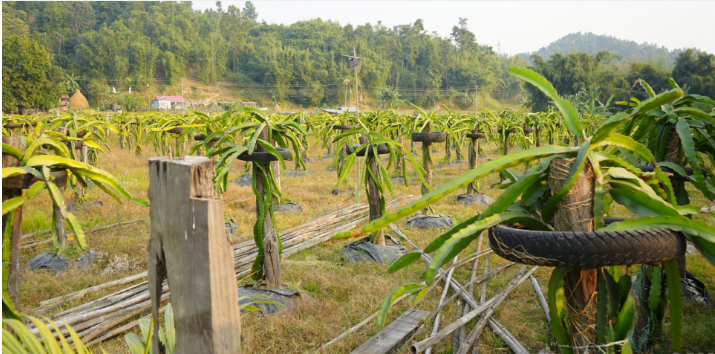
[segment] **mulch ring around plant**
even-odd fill
[[[231,184],[235,184],[241,186],[250,186],[252,183],[252,175],[249,174],[240,176],[235,180],[231,182]]]
[[[67,201],[65,206],[67,211],[71,213],[86,212],[94,210],[92,209],[100,208],[104,206],[101,201],[88,201],[80,204],[76,204],[71,201]]]
[[[239,305],[255,302],[257,300],[262,300],[271,303],[254,303],[250,305],[258,308],[261,314],[265,315],[274,313],[288,309],[301,302],[311,300],[310,296],[291,289],[274,289],[258,288],[253,284],[249,284],[238,288]],[[249,313],[249,310],[241,310],[241,314]],[[250,296],[254,298],[240,298],[245,296]]]
[[[237,223],[231,218],[226,218],[225,220],[225,224],[226,234],[229,235],[235,235],[237,232],[239,228]]]
[[[494,202],[494,200],[488,196],[483,194],[461,194],[456,197],[457,204],[458,203],[467,205],[471,204],[488,205]]]
[[[346,189],[335,189],[331,191],[332,194],[337,195],[347,193],[352,193],[355,191],[352,189],[344,188]]]
[[[404,183],[404,178],[405,177],[401,176],[390,177],[391,182],[396,183]],[[410,177],[407,177],[407,182],[410,183],[414,181],[414,179]]]
[[[70,265],[80,269],[84,268],[92,264],[93,261],[96,257],[96,253],[89,251],[76,259],[71,260],[55,253],[45,252],[33,258],[27,262],[24,268],[26,270],[51,269],[56,274],[64,272]]]
[[[413,217],[407,221],[407,226],[411,227],[420,228],[451,228],[453,224],[453,218],[448,215],[419,215]]]
[[[385,235],[386,246],[382,246],[372,243],[370,237],[366,237],[346,245],[341,252],[340,256],[341,260],[347,263],[374,262],[384,264],[392,264],[406,252],[406,248],[397,240],[388,235]]]
[[[712,304],[712,299],[704,283],[703,283],[692,274],[686,271],[686,276],[681,282],[683,293],[683,298],[686,300],[699,303],[700,304]]]
[[[310,176],[315,174],[313,172],[307,171],[294,170],[292,171],[286,172],[284,176],[287,177],[295,177]]]
[[[292,202],[287,202],[289,203],[279,204],[273,204],[273,208],[274,212],[299,212],[303,209],[302,208],[298,203]]]

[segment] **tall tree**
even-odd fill
[[[3,95],[2,108],[5,112],[16,112],[18,107],[47,109],[57,106],[60,94],[59,70],[51,66],[50,57],[46,50],[35,41],[23,36],[14,35],[3,38],[2,69],[2,91]]]
[[[690,87],[690,93],[696,93],[712,97],[715,96],[715,55],[689,49],[678,55],[672,74],[674,80],[681,85],[686,84]]]

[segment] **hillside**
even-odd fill
[[[678,49],[672,50],[652,44],[644,43],[640,44],[634,41],[626,40],[604,35],[598,35],[590,32],[586,33],[577,32],[569,34],[540,49],[535,52],[517,54],[528,61],[532,55],[537,55],[546,59],[555,53],[561,53],[566,54],[576,52],[585,52],[593,55],[601,51],[607,50],[616,53],[620,55],[624,61],[648,61],[661,62],[667,66],[672,66],[677,56],[682,50]]]

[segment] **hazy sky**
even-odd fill
[[[474,32],[479,43],[491,45],[495,50],[508,54],[536,51],[568,33],[579,32],[589,32],[614,36],[618,38],[651,43],[671,49],[687,47],[695,47],[715,54],[715,1],[513,1],[296,1],[266,1],[254,0],[254,4],[261,20],[271,23],[282,23],[287,25],[298,21],[316,18],[337,21],[342,25],[348,24],[359,25],[369,23],[374,24],[381,20],[382,24],[390,28],[395,25],[412,23],[419,18],[423,19],[426,31],[436,32],[441,36],[448,36],[460,17],[467,17],[469,29]],[[193,1],[193,8],[201,10],[215,7],[215,1]],[[243,9],[244,1],[222,1],[223,8],[233,5]]]

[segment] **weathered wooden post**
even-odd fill
[[[478,128],[475,128],[471,134],[467,134],[467,136],[471,141],[468,160],[470,170],[477,168],[477,158],[479,143],[479,139],[487,137],[483,134],[480,134]],[[474,184],[477,181],[470,183],[467,187],[467,195],[473,195],[475,192]]]
[[[62,247],[66,246],[67,242],[66,230],[65,225],[65,219],[59,207],[53,203],[53,217],[55,229],[57,237],[58,244]],[[67,135],[67,128],[61,127],[57,130],[62,134]],[[64,195],[65,187],[58,187],[60,194]]]
[[[149,159],[151,235],[148,266],[152,313],[155,325],[153,330],[152,345],[154,354],[163,352],[158,336],[159,310],[162,292],[162,282],[166,277],[171,290],[171,301],[174,309],[176,333],[176,353],[240,353],[240,317],[236,284],[233,265],[233,248],[225,233],[223,201],[219,199],[214,183],[213,161],[205,157],[188,156],[181,158],[158,157]]]
[[[503,156],[509,155],[508,154],[508,143],[509,135],[515,131],[514,129],[500,129],[499,133],[503,133],[504,138],[503,142],[504,142],[503,152]],[[504,173],[500,173],[500,180],[502,183],[505,179],[505,177]]]
[[[598,269],[589,269],[575,268],[567,273],[564,279],[564,297],[567,316],[567,320],[571,328],[573,346],[580,347],[596,343],[597,309],[597,281]],[[583,170],[579,175],[574,185],[556,210],[554,216],[554,230],[559,231],[594,231],[594,172],[591,164],[587,162]],[[566,182],[567,177],[574,163],[575,158],[552,160],[550,164],[550,173],[548,181],[552,191],[558,191]],[[584,349],[578,349],[576,353],[585,353]]]
[[[12,213],[3,215],[2,219],[3,229],[10,227],[12,228],[10,239],[10,254],[8,268],[7,288],[10,297],[15,306],[19,309],[20,301],[20,271],[19,267],[21,243],[22,219],[22,205]],[[4,202],[11,198],[17,197],[22,195],[22,189],[6,189],[6,182],[3,183],[2,200]],[[2,136],[2,143],[10,145],[22,151],[21,137],[17,136],[11,137]],[[11,167],[17,165],[19,161],[14,156],[7,154],[2,154],[2,168]],[[9,215],[13,215],[13,220],[7,220]],[[7,226],[9,221],[12,226]],[[3,238],[3,243],[8,241]]]
[[[428,185],[432,185],[432,170],[431,153],[430,149],[431,143],[424,141],[422,142],[423,166],[425,173],[425,180],[427,184],[426,186],[424,183],[421,187],[421,191],[422,195],[428,194],[430,191],[427,185]],[[425,133],[429,133],[431,129],[431,122],[425,128]],[[426,208],[422,210],[423,215],[427,215],[430,209]]]
[[[445,142],[446,138],[446,133],[439,131],[435,132],[431,132],[431,122],[428,122],[422,132],[412,133],[412,142],[422,142],[423,166],[426,175],[424,177],[426,184],[422,184],[421,191],[423,195],[428,194],[430,191],[427,185],[432,185],[432,170],[431,166],[432,164],[430,152],[430,144]],[[422,214],[426,216],[429,212],[429,208],[422,209]]]
[[[541,137],[541,129],[539,126],[535,126],[535,145],[536,147],[540,147],[542,146]]]
[[[276,231],[273,226],[272,219],[273,210],[271,201],[270,206],[271,210],[269,210],[263,222],[262,230],[263,246],[263,259],[266,284],[267,288],[272,289],[277,289],[281,288],[281,274],[279,246]],[[264,176],[264,170],[270,174],[270,162],[265,162],[253,161],[252,165],[256,188],[260,197],[256,199],[256,213],[260,216],[260,207],[266,197],[265,192],[266,188],[263,183],[264,178],[272,179],[272,176]],[[270,139],[268,127],[264,127],[258,138],[270,143]],[[257,143],[255,152],[266,152],[265,148]],[[268,196],[270,197],[272,202],[272,196]]]
[[[373,176],[379,176],[378,155],[378,150],[377,146],[368,145],[366,154],[367,164],[371,172],[367,174],[368,186],[370,221],[378,220],[382,217],[381,200],[382,197],[376,182]],[[373,241],[378,245],[385,246],[385,238],[383,230],[378,230],[373,236]]]

